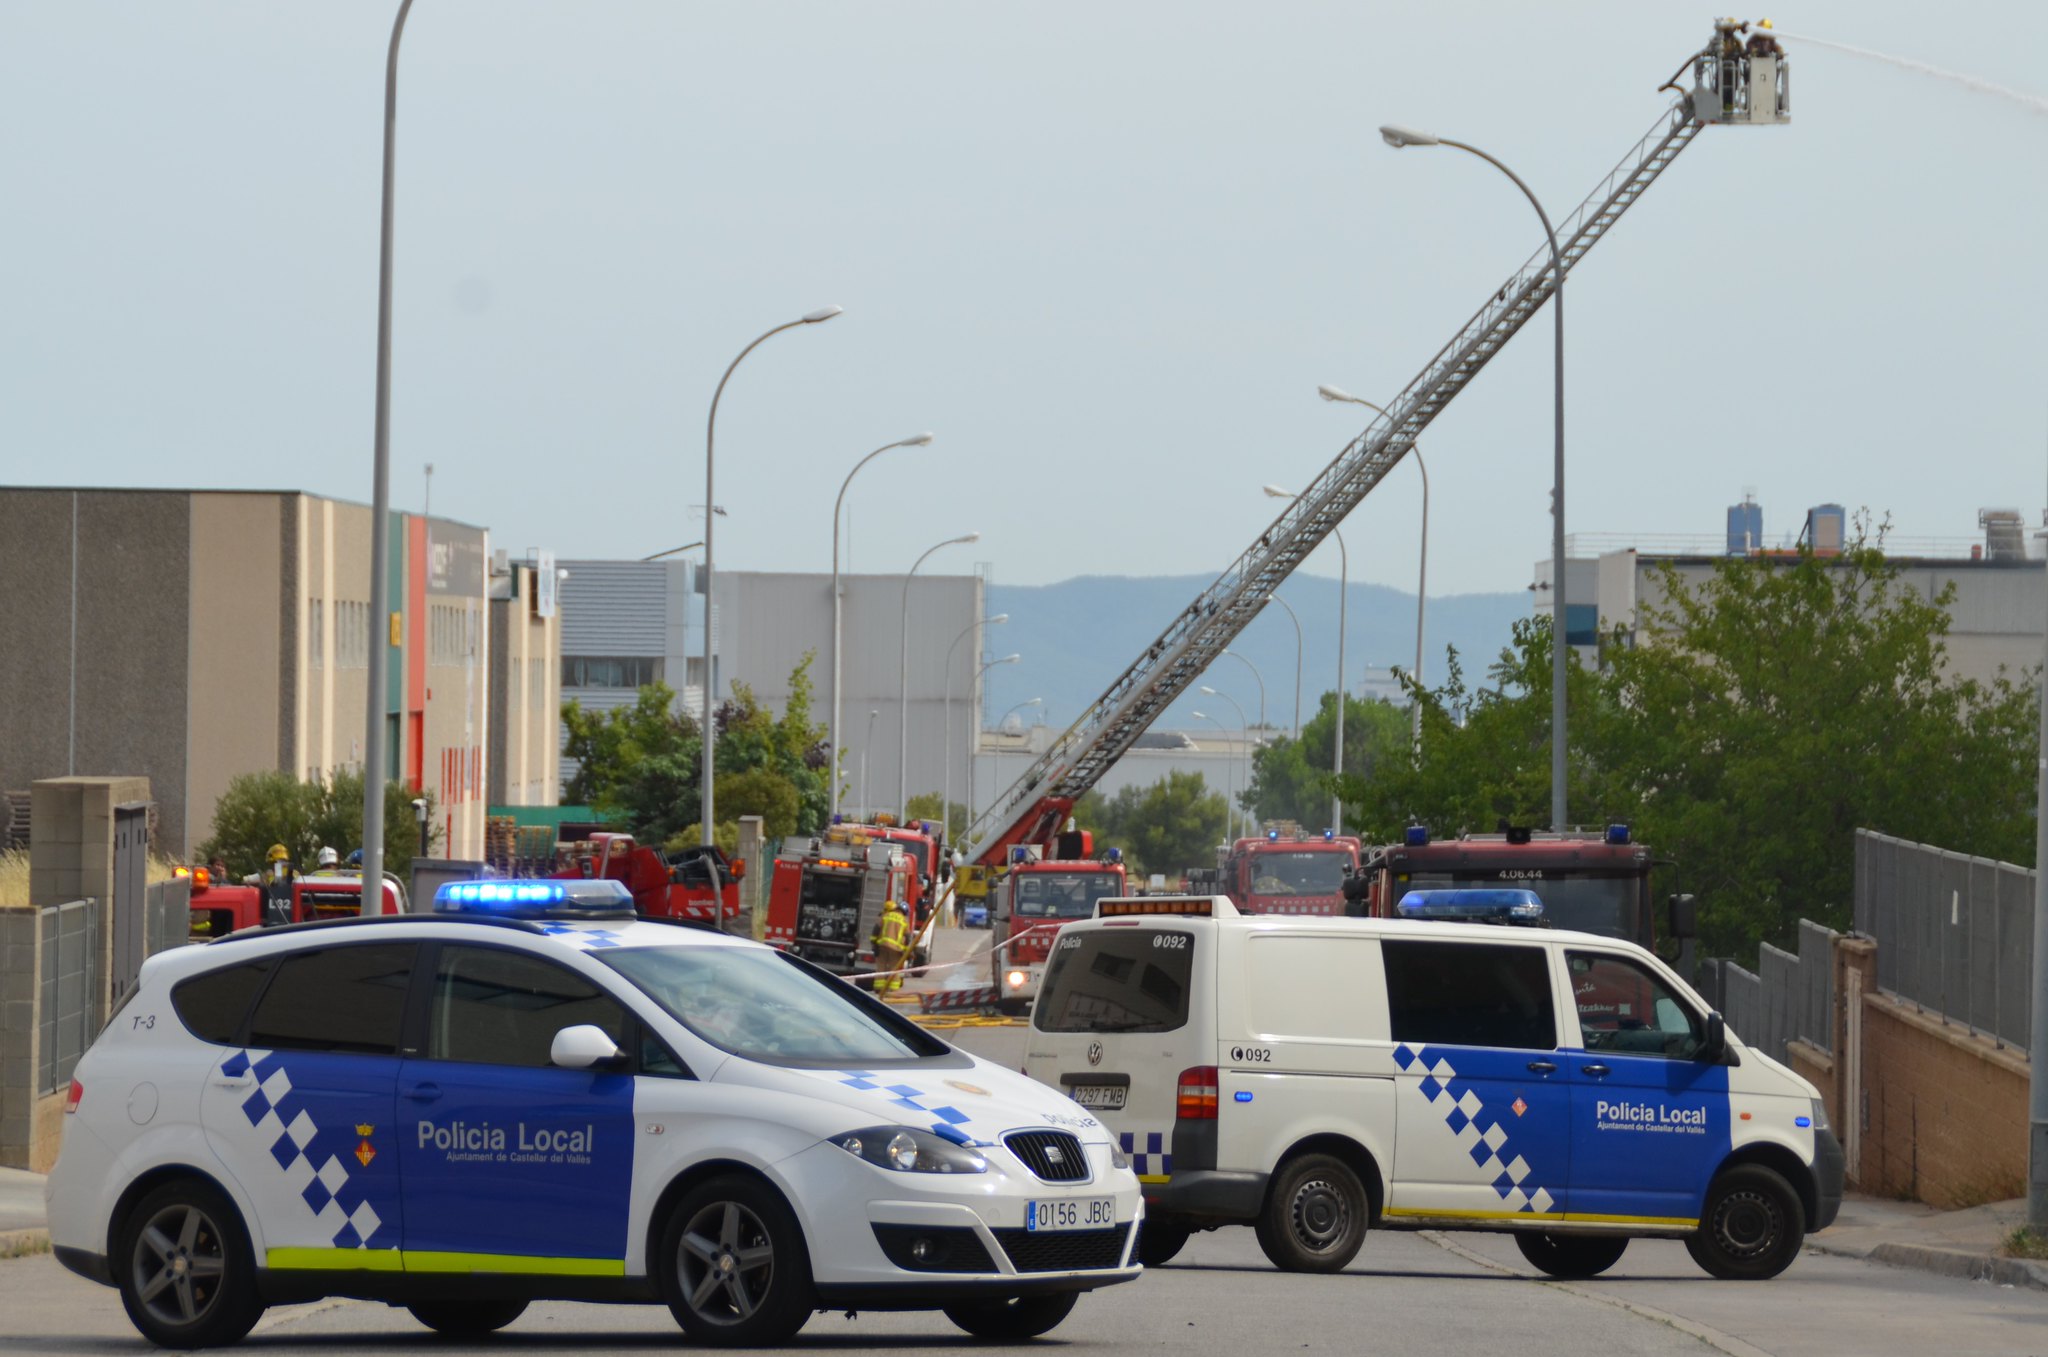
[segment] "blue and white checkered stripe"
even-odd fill
[[[1420,1093],[1440,1115],[1472,1159],[1484,1181],[1489,1181],[1509,1212],[1547,1214],[1556,1203],[1550,1192],[1532,1177],[1532,1166],[1513,1148],[1507,1124],[1487,1108],[1470,1083],[1460,1078],[1444,1054],[1430,1047],[1416,1047],[1404,1043],[1396,1046],[1393,1059],[1404,1072],[1418,1065],[1424,1072],[1418,1086]]]
[[[1131,1158],[1134,1173],[1141,1177],[1152,1176],[1170,1176],[1172,1171],[1172,1158],[1169,1135],[1161,1132],[1126,1132],[1119,1133],[1119,1147]]]
[[[559,922],[552,922],[539,925],[542,932],[563,942],[592,950],[611,948],[623,945],[622,936],[613,930]]]
[[[972,1120],[971,1115],[951,1105],[928,1106],[922,1101],[942,1096],[906,1083],[885,1084],[880,1081],[889,1077],[871,1071],[837,1071],[838,1081],[848,1088],[885,1094],[893,1107],[937,1119],[932,1128],[934,1132],[955,1140],[973,1140],[967,1133],[958,1129]]]
[[[239,1050],[223,1061],[218,1070],[229,1079],[253,1073],[258,1085],[242,1103],[240,1109],[289,1187],[303,1198],[323,1231],[331,1231],[332,1247],[348,1249],[397,1248],[396,1235],[368,1201],[361,1182],[352,1181],[344,1160],[356,1138],[352,1126],[322,1132],[294,1090],[282,1054],[261,1050]]]

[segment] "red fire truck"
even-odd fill
[[[196,940],[220,937],[238,930],[268,923],[304,922],[327,918],[352,917],[361,913],[362,877],[343,874],[316,874],[291,878],[287,889],[280,892],[276,911],[267,908],[273,886],[283,883],[245,884],[216,882],[205,868],[177,868],[175,873],[191,879],[191,936]],[[396,879],[386,874],[382,896],[382,914],[405,913],[405,893]]]
[[[1363,849],[1360,839],[1326,830],[1319,836],[1307,836],[1296,825],[1270,826],[1262,837],[1239,838],[1219,853],[1219,866],[1212,872],[1190,873],[1189,889],[1198,893],[1226,894],[1240,913],[1334,915],[1345,913],[1344,882],[1358,870]]]
[[[1603,831],[1550,832],[1511,828],[1499,833],[1433,841],[1426,827],[1410,826],[1401,843],[1377,847],[1368,852],[1362,872],[1347,885],[1346,896],[1355,912],[1392,918],[1402,897],[1410,891],[1481,887],[1522,888],[1534,892],[1542,902],[1544,921],[1551,926],[1600,934],[1652,946],[1656,938],[1650,883],[1653,856],[1649,848],[1633,841],[1628,826],[1616,824]],[[1688,896],[1674,902],[1673,936],[1684,938],[1692,934]]]
[[[741,909],[737,883],[745,874],[745,861],[730,859],[714,845],[703,845],[683,851],[666,860],[654,849],[638,844],[631,834],[599,832],[590,835],[591,852],[552,874],[555,879],[606,878],[622,881],[633,895],[636,912],[645,917],[672,917],[713,924],[738,918]]]
[[[937,884],[943,879],[945,866],[944,826],[924,819],[899,822],[893,815],[882,813],[867,823],[837,818],[833,824],[850,832],[862,831],[874,839],[897,844],[910,858],[914,873],[910,888],[910,898],[902,903],[918,919],[929,915]]]
[[[831,827],[823,838],[795,836],[785,839],[773,865],[765,941],[841,976],[873,967],[872,936],[888,899],[902,903],[911,896],[917,869],[900,845],[875,836],[863,826]],[[907,910],[913,938],[922,922],[918,913]]]
[[[992,917],[991,977],[1001,1012],[1023,1012],[1035,999],[1055,936],[1066,921],[1092,917],[1098,900],[1127,895],[1127,876],[1120,850],[1111,848],[1098,858],[1091,858],[1092,838],[1085,830],[1058,835],[1052,846],[1055,856],[1046,859],[1034,847],[1014,846],[1007,876],[994,892],[995,908]]]

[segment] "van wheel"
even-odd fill
[[[663,1295],[678,1323],[693,1341],[714,1346],[776,1346],[793,1336],[809,1318],[815,1302],[806,1244],[793,1211],[774,1188],[755,1178],[732,1174],[705,1180],[685,1194],[671,1213],[663,1231],[660,1255]]]
[[[1273,1179],[1264,1210],[1256,1222],[1257,1241],[1271,1262],[1282,1270],[1308,1272],[1336,1272],[1350,1264],[1364,1242],[1369,1208],[1368,1196],[1356,1173],[1341,1160],[1325,1154],[1308,1154],[1288,1162]]]
[[[1527,1262],[1549,1276],[1566,1279],[1581,1279],[1596,1276],[1610,1268],[1621,1258],[1629,1242],[1627,1237],[1559,1234],[1517,1231],[1513,1238]]]
[[[1064,1292],[944,1307],[946,1317],[973,1337],[997,1341],[1023,1341],[1043,1335],[1061,1323],[1073,1309],[1078,1299],[1078,1292]]]
[[[1710,1186],[1699,1228],[1684,1242],[1694,1261],[1713,1277],[1735,1280],[1763,1280],[1779,1275],[1799,1255],[1805,1232],[1804,1209],[1796,1193],[1780,1174],[1760,1164],[1741,1164],[1723,1171]]]
[[[500,1300],[439,1300],[414,1303],[407,1307],[414,1318],[443,1337],[458,1339],[480,1337],[504,1328],[518,1319],[529,1305],[526,1299]]]
[[[143,1337],[161,1347],[182,1349],[223,1346],[240,1341],[253,1327],[265,1309],[256,1291],[253,1261],[248,1239],[233,1204],[217,1189],[202,1181],[188,1179],[165,1184],[146,1195],[129,1214],[120,1231],[114,1265],[117,1284],[128,1316]]]
[[[1160,1267],[1173,1259],[1182,1249],[1192,1233],[1189,1226],[1168,1218],[1148,1218],[1141,1224],[1137,1252],[1138,1261],[1146,1268]]]

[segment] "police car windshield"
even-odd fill
[[[1254,854],[1252,862],[1252,892],[1258,895],[1335,895],[1341,891],[1344,869],[1350,858],[1346,851],[1267,851]]]
[[[619,971],[696,1035],[734,1054],[775,1063],[889,1061],[943,1054],[948,1048],[892,1014],[869,1011],[869,1001],[848,987],[773,952],[745,947],[694,946],[690,947],[641,947],[595,950],[589,953]]]
[[[1028,917],[1084,918],[1092,915],[1098,899],[1117,896],[1123,893],[1115,872],[1086,873],[1068,872],[1064,873],[1025,873],[1016,878],[1016,914]]]

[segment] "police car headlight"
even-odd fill
[[[1130,1156],[1117,1145],[1113,1144],[1110,1148],[1110,1155],[1112,1167],[1121,1170],[1130,1168],[1132,1164]]]
[[[987,1171],[987,1159],[975,1150],[926,1132],[899,1126],[880,1126],[842,1135],[834,1142],[842,1149],[879,1167],[900,1172],[937,1173],[981,1173]]]

